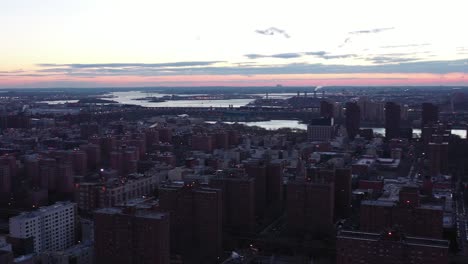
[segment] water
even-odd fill
[[[139,91],[131,91],[127,92],[113,92],[108,95],[114,96],[110,99],[122,104],[138,105],[146,107],[227,107],[230,105],[237,107],[244,106],[251,102],[255,99],[240,99],[218,100],[175,100],[163,102],[149,102],[145,100],[136,100],[134,99],[142,98],[150,96],[159,98],[171,94],[151,93],[147,93]],[[198,95],[204,95],[202,94],[190,94],[191,96]]]
[[[40,101],[37,103],[46,103],[52,105],[59,104],[72,103],[76,103],[79,101],[77,100],[57,100],[53,101]]]
[[[264,121],[242,122],[237,122],[239,124],[243,124],[249,126],[256,126],[264,128],[270,130],[276,130],[282,128],[301,129],[306,130],[308,125],[301,123],[297,120],[271,120],[269,121]],[[225,122],[223,123],[230,124],[234,124],[235,122]],[[214,121],[207,121],[207,123],[217,123]]]
[[[270,130],[274,130],[282,128],[302,129],[305,130],[307,129],[307,125],[297,120],[272,120],[268,121],[264,121],[244,122],[236,122],[239,124],[243,124],[249,126],[258,126]],[[451,132],[452,134],[460,136],[462,138],[466,138],[467,136],[466,130],[460,129],[452,129]],[[367,128],[373,129],[373,132],[378,134],[385,135],[385,128],[381,127],[362,127]],[[413,134],[417,137],[421,137],[421,129],[413,129]],[[228,124],[232,124],[235,122],[224,122]],[[214,122],[206,122],[209,123],[216,123]]]
[[[452,129],[451,132],[453,135],[457,135],[461,137],[462,138],[466,138],[467,136],[466,130],[462,129]],[[376,127],[370,129],[373,129],[373,132],[378,134],[385,135],[385,128],[380,127],[378,128],[374,128]],[[413,133],[416,137],[420,137],[421,135],[421,129],[417,129],[413,128]]]

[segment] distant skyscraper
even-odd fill
[[[434,123],[438,121],[439,117],[439,111],[438,106],[435,105],[431,103],[423,103],[422,106],[422,118],[421,127],[423,127],[431,123]]]
[[[360,126],[360,108],[358,104],[354,102],[347,102],[346,105],[345,115],[346,119],[345,123],[346,125],[346,129],[348,136],[351,140],[353,140],[359,132]]]
[[[386,139],[389,139],[398,138],[400,135],[401,111],[400,106],[397,104],[393,102],[387,102],[385,105],[385,135]]]
[[[326,118],[330,118],[334,117],[334,106],[333,104],[325,100],[320,102],[320,116]]]
[[[169,214],[165,213],[146,211],[138,211],[134,208],[106,208],[95,211],[95,255],[96,263],[136,264],[145,263],[150,264],[168,264],[170,259],[170,255]]]
[[[333,118],[321,118],[319,119],[315,119],[311,121],[307,128],[308,138],[311,141],[323,141],[327,142],[331,140],[334,136],[334,128],[335,130]]]

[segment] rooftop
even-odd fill
[[[137,210],[133,212],[136,217],[145,218],[158,219],[162,219],[166,217],[167,215],[166,213],[153,211],[141,210]],[[114,215],[128,215],[130,214],[125,212],[125,208],[118,208],[110,207],[108,208],[104,208],[96,210],[95,213],[105,214]]]
[[[20,214],[17,216],[10,218],[13,219],[20,219],[33,218],[41,216],[44,213],[49,212],[60,209],[66,207],[75,205],[76,204],[69,201],[59,201],[61,202],[57,202],[54,204],[49,206],[45,206],[41,207],[36,210],[28,212],[24,212]]]
[[[391,201],[381,200],[365,200],[361,202],[361,205],[381,206],[390,207],[395,206],[395,202]]]
[[[443,248],[448,248],[449,244],[449,241],[443,240],[426,238],[416,237],[404,236],[400,242],[410,245],[414,245],[434,247]],[[382,240],[382,235],[378,233],[357,232],[353,231],[341,231],[337,237],[340,238],[347,238],[360,240],[377,241]]]

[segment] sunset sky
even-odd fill
[[[216,85],[230,86],[299,85],[468,85],[468,40],[466,16],[468,5],[466,0],[423,1],[415,0],[370,1],[348,0],[283,1],[238,0],[234,1],[212,0],[75,0],[1,0],[0,5],[0,88],[51,87],[124,87],[147,86],[193,86]]]

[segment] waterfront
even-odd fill
[[[107,94],[110,100],[113,100],[121,104],[138,105],[146,107],[228,107],[231,105],[234,107],[244,106],[249,103],[255,99],[240,99],[218,100],[170,100],[163,102],[150,102],[147,100],[135,100],[147,97],[152,97],[159,98],[165,96],[169,96],[172,94],[152,93],[147,93],[139,91],[130,91],[126,92],[114,92]],[[189,94],[193,96],[197,94]],[[203,95],[202,93],[197,95]]]
[[[243,122],[237,122],[239,124],[243,124],[249,126],[256,126],[264,128],[270,130],[274,130],[282,128],[301,129],[306,130],[308,125],[303,123],[298,120],[268,120],[270,121],[265,121]],[[460,136],[462,138],[466,138],[466,130],[460,129],[451,129],[452,134]],[[368,128],[373,129],[373,133],[384,135],[385,133],[385,128],[381,127],[361,127],[364,128]],[[413,133],[415,137],[421,137],[421,129],[413,129]],[[228,124],[232,124],[236,122],[226,122],[224,122]],[[216,123],[211,121],[210,121],[207,123]]]

